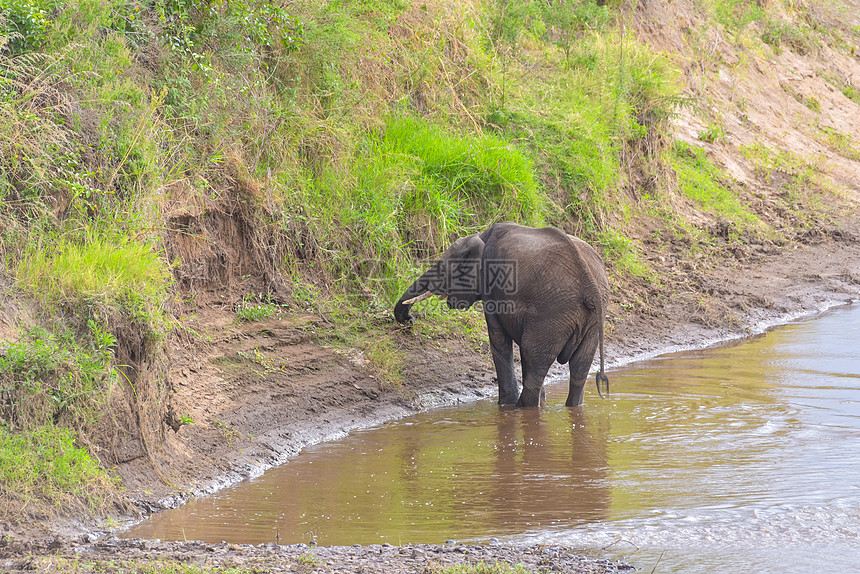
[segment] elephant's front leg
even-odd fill
[[[512,339],[508,337],[497,321],[488,317],[487,320],[489,340],[499,388],[499,405],[515,404],[519,396],[519,391],[513,359]]]

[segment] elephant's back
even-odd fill
[[[585,242],[553,227],[532,228],[511,224],[497,224],[505,226],[502,233],[498,233],[485,247],[484,261],[491,275],[507,265],[507,273],[515,275],[516,292],[499,290],[491,281],[487,295],[493,299],[516,298],[521,302],[528,301],[539,312],[545,312],[546,306],[571,305],[580,302],[588,306],[595,306],[605,298],[601,292],[604,284],[608,295],[608,284],[601,259],[595,250]]]

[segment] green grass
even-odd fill
[[[0,357],[0,388],[8,400],[0,407],[0,419],[12,429],[22,430],[53,423],[79,428],[97,420],[109,390],[117,381],[119,376],[114,369],[112,362],[116,339],[107,329],[90,320],[84,335],[79,336],[65,329],[57,334],[36,327],[14,342],[5,346]]]
[[[91,235],[81,243],[64,240],[48,245],[34,245],[32,251],[20,264],[18,276],[28,289],[43,293],[51,299],[74,299],[79,297],[93,299],[137,299],[159,302],[163,299],[169,276],[165,263],[149,245],[120,238],[113,240]]]
[[[823,70],[818,72],[819,75],[829,83],[842,92],[845,97],[857,104],[860,105],[860,91],[845,78],[840,74],[836,74],[829,71]]]
[[[849,159],[856,161],[860,161],[860,142],[854,141],[850,134],[847,134],[833,128],[822,125],[819,129],[819,140],[838,153]]]
[[[494,222],[508,220],[540,225],[546,204],[529,158],[514,145],[496,136],[453,132],[416,117],[394,116],[386,119],[384,128],[366,134],[349,163],[348,177],[337,177],[330,166],[314,179],[299,200],[307,207],[309,226],[316,231],[316,237],[333,255],[325,264],[330,273],[343,282],[343,290],[367,289],[389,302],[400,292],[403,271],[415,268],[416,262],[441,253],[456,237],[482,230]]]
[[[764,17],[765,13],[764,9],[756,2],[749,0],[716,0],[713,4],[714,13],[716,20],[728,29],[736,32],[741,30],[751,23]]]
[[[238,318],[243,321],[250,322],[257,321],[274,316],[278,310],[276,305],[269,303],[262,303],[254,304],[244,300],[243,302],[236,312]]]
[[[73,430],[48,425],[21,432],[12,432],[6,425],[0,424],[0,491],[20,505],[19,512],[23,513],[27,504],[45,502],[56,511],[81,510],[78,506],[82,503],[88,506],[90,511],[103,511],[116,495],[117,480],[91,457],[86,449],[77,444]]]
[[[756,23],[760,40],[771,47],[777,54],[785,48],[789,48],[799,54],[808,54],[821,46],[821,41],[810,24],[814,20],[808,7],[792,2],[779,2],[781,10],[775,6],[765,7],[753,0],[715,0],[711,5],[715,19],[733,36],[738,44],[751,23]]]
[[[694,202],[701,209],[718,217],[722,217],[736,224],[740,230],[754,230],[762,227],[762,223],[744,204],[727,183],[729,179],[710,161],[704,150],[677,141],[670,153],[670,162],[676,173],[679,191]]]
[[[676,73],[664,58],[654,53],[631,37],[610,28],[601,32],[583,33],[568,54],[554,53],[549,46],[539,43],[531,49],[528,62],[532,68],[523,74],[517,99],[511,99],[506,108],[493,111],[487,119],[503,136],[516,142],[533,155],[536,168],[549,190],[547,194],[555,205],[547,211],[547,221],[567,226],[574,222],[576,234],[594,240],[618,211],[617,205],[630,203],[624,192],[626,188],[634,187],[639,173],[649,171],[653,162],[658,161],[667,123],[684,103]]]
[[[750,162],[757,174],[769,184],[778,176],[787,180],[779,186],[797,196],[804,195],[812,199],[821,192],[825,192],[835,195],[839,195],[839,189],[827,175],[827,170],[822,157],[816,156],[803,157],[792,152],[774,148],[758,143],[740,147],[741,154]],[[839,145],[844,145],[851,138],[841,138],[837,135]]]
[[[611,230],[602,233],[598,241],[602,248],[603,256],[605,260],[610,262],[621,271],[629,276],[650,279],[654,278],[653,271],[638,251],[637,247],[633,241],[616,230]]]

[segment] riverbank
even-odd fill
[[[857,0],[843,0],[823,6],[781,1],[763,8],[754,2],[522,3],[525,11],[507,12],[503,1],[237,3],[199,10],[178,4],[72,1],[35,19],[27,3],[10,7],[0,27],[0,54],[5,71],[0,110],[0,284],[0,552],[23,568],[20,556],[76,552],[81,534],[100,543],[135,521],[281,465],[307,446],[422,410],[496,395],[481,312],[450,313],[416,305],[417,324],[405,329],[391,319],[391,300],[455,239],[505,219],[533,225],[556,225],[600,248],[613,290],[606,320],[608,366],[614,367],[670,350],[710,345],[858,298],[860,230],[857,221],[860,126],[855,123],[860,97],[849,79],[859,77]],[[107,546],[96,570],[113,560]],[[591,384],[584,409],[598,400]]]
[[[135,572],[139,571],[260,573],[293,572],[336,574],[356,573],[371,574],[396,574],[419,573],[426,574],[472,572],[476,574],[521,574],[527,572],[557,572],[571,574],[608,574],[631,571],[633,567],[618,562],[586,558],[567,548],[544,545],[531,546],[446,544],[442,545],[385,545],[320,547],[305,544],[281,545],[206,544],[201,542],[167,542],[108,538],[96,543],[73,541],[60,546],[42,545],[27,545],[16,549],[0,548],[0,568],[9,573],[34,571],[88,572],[87,564],[100,564],[100,572]]]

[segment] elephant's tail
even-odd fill
[[[607,395],[609,394],[609,379],[605,373],[604,354],[604,320],[601,312],[599,326],[599,347],[600,363],[599,370],[596,375],[596,384],[598,393],[601,398],[605,398],[601,392],[601,383],[604,383],[604,389]]]

